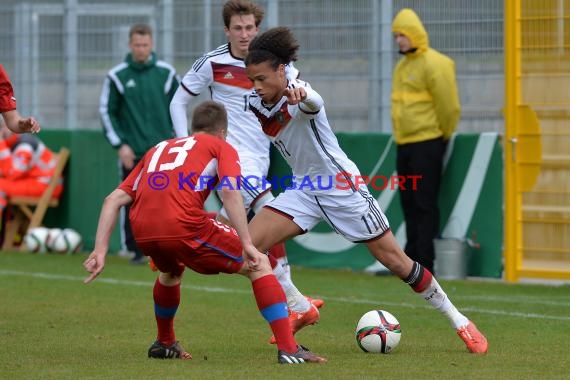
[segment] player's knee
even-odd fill
[[[174,286],[180,283],[181,279],[181,276],[170,274],[172,273],[165,273],[161,272],[159,275],[159,280],[162,285],[167,286]]]
[[[268,256],[267,255],[263,255],[260,260],[258,267],[259,272],[260,271],[263,271],[268,273],[272,273],[272,267]]]

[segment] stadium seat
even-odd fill
[[[13,218],[6,218],[5,235],[2,250],[13,250],[17,245],[14,240],[19,236],[19,240],[23,240],[23,237],[28,229],[41,226],[48,207],[57,207],[59,204],[59,199],[53,196],[53,192],[61,180],[63,171],[67,163],[70,153],[69,149],[62,147],[57,154],[57,161],[54,173],[47,188],[40,197],[33,197],[25,196],[11,197],[8,201],[8,206]],[[26,250],[25,244],[22,243],[18,245],[20,250]]]

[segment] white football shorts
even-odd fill
[[[380,208],[378,202],[362,185],[361,188],[356,192],[345,195],[311,195],[299,190],[286,190],[280,194],[271,202],[266,205],[292,217],[293,221],[304,231],[309,231],[322,220],[326,221],[337,233],[343,236],[348,240],[355,243],[364,242],[377,238],[390,229],[388,220]]]

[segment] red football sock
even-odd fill
[[[278,259],[281,258],[288,256],[286,254],[285,244],[282,242],[283,243],[278,243],[269,249],[269,253],[274,257]]]
[[[268,256],[271,268],[274,269],[278,264],[277,259],[269,252],[268,251]]]
[[[259,309],[263,317],[267,320],[276,339],[278,349],[289,353],[294,353],[297,349],[297,344],[293,335],[288,318],[288,309],[285,294],[281,286],[274,275],[270,274],[262,277],[252,282],[253,291]]]
[[[157,335],[157,340],[165,345],[170,345],[175,342],[174,321],[175,315],[180,302],[180,283],[174,286],[166,286],[160,283],[157,277],[153,290],[154,308],[158,332]]]

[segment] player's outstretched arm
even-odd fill
[[[118,214],[121,207],[130,204],[132,200],[131,196],[121,189],[116,189],[105,198],[101,211],[96,234],[96,238],[94,250],[83,263],[84,268],[91,274],[84,280],[84,283],[89,283],[93,280],[103,271],[105,264],[105,259],[108,249],[110,237],[115,226]]]
[[[8,128],[15,133],[38,133],[41,128],[39,122],[33,117],[23,117],[19,114],[17,110],[12,110],[2,113],[2,115]]]

